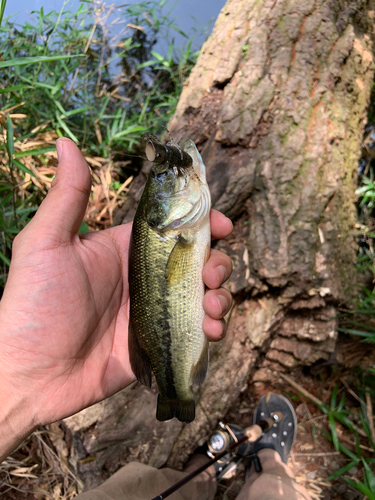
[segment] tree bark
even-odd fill
[[[236,271],[229,285],[233,293],[245,297],[246,343],[252,353],[257,352],[258,371],[253,375],[258,384],[274,378],[274,370],[291,368],[299,364],[311,364],[333,352],[337,331],[335,318],[337,305],[349,300],[355,277],[356,242],[355,237],[355,192],[360,151],[373,77],[373,35],[374,5],[372,1],[350,1],[318,0],[311,2],[276,0],[252,1],[230,0],[222,11],[181,96],[177,110],[170,124],[170,133],[178,139],[189,137],[199,144],[206,164],[215,207],[236,221],[236,232],[243,236],[242,225],[247,223],[247,234],[230,245],[222,242],[221,247],[233,255]],[[183,429],[169,459],[173,466],[203,424],[203,418]],[[224,377],[222,392],[231,394],[229,405],[238,395]],[[241,367],[249,357],[244,348],[237,360]],[[204,389],[203,402],[211,393],[210,380]],[[255,371],[253,364],[247,374]]]
[[[159,461],[154,464],[161,465],[180,466],[234,403],[244,386],[251,380],[258,385],[275,380],[278,371],[285,371],[299,365],[310,365],[331,355],[335,349],[337,305],[350,301],[350,287],[355,281],[356,242],[355,237],[356,212],[354,204],[358,162],[373,78],[373,29],[375,4],[373,0],[228,0],[184,88],[175,114],[168,128],[175,140],[191,138],[198,145],[208,170],[208,176],[214,207],[223,212],[235,222],[234,236],[216,246],[232,256],[235,271],[228,285],[236,299],[226,339],[212,348],[209,375],[200,392],[200,403],[195,421],[187,426],[167,424],[157,429]],[[119,211],[117,223],[132,219],[145,173],[135,186],[126,214]],[[155,424],[153,414],[144,424],[153,428]],[[142,460],[148,462],[152,455],[151,450]],[[145,390],[132,389],[135,396]],[[141,436],[141,442],[146,443],[149,437]]]

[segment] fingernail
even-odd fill
[[[215,268],[215,270],[219,281],[219,285],[220,285],[225,282],[227,278],[226,275],[226,270],[224,266],[222,265],[220,265]]]
[[[61,161],[63,152],[63,140],[58,139],[56,143],[56,149],[57,153],[58,161]]]
[[[226,311],[228,307],[228,303],[226,297],[222,295],[217,295],[219,296],[216,296],[218,303],[220,307],[220,314],[222,314]]]

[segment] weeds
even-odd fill
[[[361,435],[366,438],[366,451],[373,455],[375,451],[374,437],[370,430],[370,418],[373,419],[372,408],[371,402],[366,406],[365,402],[362,402],[361,406],[353,411],[353,408],[345,408],[345,393],[341,398],[339,403],[336,402],[338,387],[337,384],[332,393],[330,405],[324,405],[321,409],[328,416],[331,435],[323,431],[323,433],[333,444],[336,451],[339,451],[347,457],[347,464],[329,476],[327,482],[342,476],[344,480],[354,488],[361,492],[370,500],[375,500],[375,476],[373,471],[375,463],[375,459],[372,457],[364,456],[364,452],[360,444],[360,439]],[[352,450],[342,444],[338,436],[337,425],[337,421],[347,428],[355,439],[355,449]],[[362,480],[355,481],[344,475],[350,470],[358,466],[361,470]],[[361,426],[358,427],[351,419],[353,414],[359,416]],[[368,410],[371,405],[371,411]]]
[[[324,417],[313,417],[310,413],[311,429],[314,442],[316,438],[316,428],[332,444],[336,452],[339,452],[346,462],[344,466],[328,475],[325,479],[327,485],[333,481],[341,478],[352,487],[363,494],[370,500],[375,500],[375,437],[372,398],[375,394],[372,386],[374,385],[373,372],[371,367],[367,372],[362,371],[357,381],[357,390],[353,391],[344,379],[340,378],[341,384],[335,385],[330,395],[328,403],[323,402],[313,395],[291,378],[282,373],[282,378],[296,390],[304,398],[312,402],[321,412]],[[354,478],[351,472],[353,469],[357,471]],[[333,484],[333,491],[337,487]]]
[[[84,230],[106,227],[112,222],[113,211],[121,204],[138,165],[129,154],[137,155],[141,134],[146,131],[160,134],[174,112],[183,83],[195,62],[198,53],[192,52],[190,41],[181,52],[175,49],[172,36],[174,32],[182,33],[161,10],[166,0],[154,0],[126,6],[120,11],[114,6],[106,6],[99,0],[88,3],[81,3],[76,12],[70,11],[66,0],[59,12],[44,13],[43,8],[33,14],[37,23],[19,26],[6,17],[0,25],[0,129],[0,284],[6,280],[11,254],[11,245],[15,235],[27,224],[46,193],[56,170],[55,140],[60,136],[68,136],[79,145],[93,170],[93,190]],[[159,39],[169,40],[166,57],[155,51],[154,48]],[[113,22],[119,24],[116,37],[110,34]],[[6,1],[0,0],[0,21]],[[116,13],[120,19],[112,22],[110,17]]]
[[[112,39],[109,33],[108,19],[116,10],[114,6],[106,7],[98,2],[82,4],[75,13],[65,10],[65,3],[60,13],[52,12],[46,15],[42,9],[37,14],[37,25],[25,24],[20,32],[9,20],[5,20],[1,45],[4,61],[8,61],[9,71],[0,72],[0,80],[4,82],[0,90],[3,96],[0,102],[3,108],[21,107],[26,117],[17,127],[21,137],[39,125],[41,130],[56,130],[59,135],[67,135],[90,153],[103,157],[113,154],[113,150],[131,150],[145,130],[160,132],[173,113],[184,81],[196,59],[189,43],[182,54],[177,54],[171,41],[166,58],[152,49],[160,37],[168,39],[170,31],[177,28],[164,17],[160,20],[162,3],[147,1],[125,8],[121,32]],[[41,58],[41,64],[27,64],[22,70],[9,61],[25,60],[25,54],[30,58]],[[59,54],[68,54],[70,58],[56,59]]]
[[[355,285],[357,290],[357,304],[353,310],[344,310],[340,320],[339,331],[344,333],[361,337],[364,342],[375,343],[375,227],[375,186],[374,177],[375,173],[374,164],[374,156],[375,137],[373,124],[368,127],[367,134],[364,140],[362,149],[363,153],[360,163],[359,174],[359,186],[356,191],[358,212],[358,221],[356,226],[358,231],[359,246],[356,266],[360,283]],[[373,101],[369,113],[369,119],[374,120],[373,108],[375,100],[375,92],[373,92]]]
[[[5,9],[6,4],[6,0],[0,0],[0,27],[2,22],[2,21]]]

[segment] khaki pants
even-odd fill
[[[185,476],[187,471],[183,472],[176,471],[168,468],[158,469],[139,463],[134,462],[126,465],[100,486],[77,497],[80,500],[151,500],[174,484]],[[278,453],[270,449],[262,449],[258,454],[263,469],[262,473],[257,473],[252,469],[249,479],[245,484],[238,495],[236,500],[311,500],[306,490],[295,482],[292,471],[282,462]],[[216,492],[216,482],[213,467],[199,475],[168,497],[171,500],[213,500]],[[202,463],[195,463],[192,470],[198,467]]]

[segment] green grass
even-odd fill
[[[318,402],[317,398],[311,397],[311,401],[318,407],[325,417],[327,425],[318,424],[319,432],[331,443],[335,450],[341,454],[345,461],[345,465],[329,475],[325,480],[330,482],[341,478],[354,488],[359,491],[370,500],[375,500],[375,445],[370,428],[370,418],[373,419],[372,406],[367,401],[375,395],[374,386],[374,378],[375,370],[370,369],[366,371],[360,371],[357,381],[357,391],[350,389],[349,398],[346,393],[347,387],[335,385],[330,396],[329,403]],[[312,423],[311,430],[314,441],[316,441],[317,424]],[[349,471],[355,467],[357,469],[356,482],[350,475]],[[303,395],[310,399],[308,391],[304,391]],[[348,437],[354,444],[348,446]],[[314,417],[311,422],[318,421]],[[333,491],[336,485],[332,485]]]
[[[359,225],[358,223],[360,244],[358,253],[356,266],[359,275],[367,277],[367,284],[356,285],[357,293],[357,306],[352,310],[346,310],[340,318],[339,327],[339,331],[347,334],[361,337],[364,342],[375,344],[375,234],[370,228],[374,221],[375,195],[375,185],[373,179],[360,174],[359,181],[360,186],[356,192],[358,199]]]
[[[138,155],[141,135],[146,131],[161,135],[175,110],[182,87],[197,58],[197,52],[192,52],[192,43],[175,25],[170,11],[164,15],[165,0],[148,0],[122,8],[120,13],[124,22],[122,32],[117,39],[112,39],[108,16],[113,6],[100,8],[89,2],[82,2],[76,11],[69,10],[69,1],[64,2],[60,11],[47,13],[42,8],[33,14],[36,23],[26,22],[19,26],[6,16],[5,0],[0,0],[0,165],[0,284],[6,280],[11,254],[11,245],[15,235],[27,224],[45,195],[45,190],[30,178],[36,175],[28,168],[26,159],[31,158],[40,166],[47,165],[47,153],[55,148],[50,145],[28,149],[27,144],[44,134],[50,133],[70,137],[87,155],[104,158],[109,162],[129,160],[129,154]],[[176,32],[186,37],[186,46],[176,51],[173,37]],[[164,55],[155,51],[155,45],[160,39],[167,41],[168,49]],[[135,172],[131,164],[127,170],[119,173],[124,179]],[[29,180],[28,187],[24,185],[25,178]]]
[[[336,400],[338,389],[337,384],[332,393],[330,405],[325,405],[321,410],[327,414],[331,433],[330,434],[323,432],[326,437],[332,442],[336,451],[339,451],[346,456],[347,464],[329,476],[326,481],[337,479],[340,475],[350,485],[365,495],[370,500],[375,500],[375,476],[374,474],[375,458],[371,457],[364,457],[363,452],[360,446],[360,437],[351,420],[353,413],[352,409],[345,408],[345,393],[341,398],[338,404]],[[366,446],[375,452],[375,445],[370,431],[369,422],[369,416],[366,411],[366,407],[364,403],[357,409],[361,424],[360,428],[364,430],[367,438]],[[355,438],[356,446],[355,453],[342,444],[339,437],[337,429],[337,422],[343,425],[351,434]],[[360,468],[362,475],[362,480],[355,481],[344,475],[354,467]]]
[[[131,149],[139,142],[140,136],[145,130],[160,132],[173,114],[184,81],[196,59],[189,42],[183,51],[177,53],[171,40],[166,57],[152,50],[158,39],[169,39],[171,31],[178,29],[160,11],[164,2],[146,1],[133,6],[128,6],[123,14],[135,28],[128,27],[120,40],[114,41],[106,34],[109,28],[106,24],[105,15],[97,12],[92,4],[81,4],[76,12],[67,11],[64,3],[60,12],[44,13],[43,9],[35,13],[38,22],[33,26],[27,22],[20,28],[6,18],[0,31],[0,49],[3,61],[0,65],[0,110],[17,106],[28,117],[18,126],[17,135],[22,137],[38,125],[45,123],[43,130],[56,130],[58,134],[68,136],[90,153],[100,156],[109,156],[113,150]],[[119,74],[113,74],[114,65],[117,60]]]

